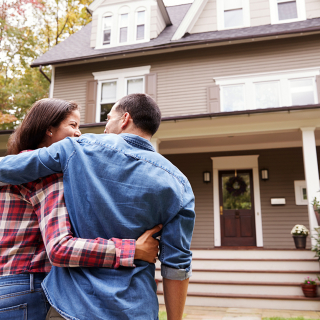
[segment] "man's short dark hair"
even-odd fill
[[[117,106],[116,111],[122,114],[128,112],[133,120],[133,122],[136,127],[149,134],[154,135],[157,131],[160,125],[161,119],[161,112],[157,104],[149,95],[145,94],[130,94],[120,99]]]

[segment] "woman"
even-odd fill
[[[63,267],[107,267],[116,268],[120,266],[133,267],[133,259],[139,259],[154,263],[157,253],[157,241],[150,236],[160,230],[159,226],[148,231],[137,240],[127,240],[115,239],[107,240],[99,238],[93,240],[76,238],[72,236],[71,226],[64,201],[62,174],[55,174],[29,183],[17,186],[8,185],[0,188],[0,319],[29,319],[44,320],[49,307],[41,286],[42,281],[53,265]],[[56,99],[44,99],[35,103],[26,116],[22,123],[9,139],[7,154],[13,154],[42,147],[46,147],[66,137],[79,137],[81,134],[79,129],[80,117],[79,106],[74,102],[68,102]]]

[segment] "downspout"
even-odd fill
[[[51,81],[43,71],[42,69],[42,65],[40,65],[39,68],[39,70],[42,74],[49,82],[51,85]]]

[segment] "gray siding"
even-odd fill
[[[165,156],[176,165],[188,178],[192,186],[195,195],[196,203],[196,221],[192,245],[193,248],[212,248],[214,244],[213,213],[213,188],[212,183],[208,184],[203,183],[202,176],[203,171],[209,170],[212,173],[212,162],[211,157],[259,154],[259,169],[264,168],[268,168],[270,177],[268,181],[260,181],[261,204],[262,214],[263,234],[264,248],[289,249],[294,248],[294,244],[290,231],[295,224],[302,224],[309,228],[309,222],[307,210],[307,206],[298,206],[295,204],[294,185],[294,180],[304,180],[304,174],[302,148],[289,148],[287,149],[259,150],[247,151],[211,153],[189,154],[169,155]],[[282,197],[286,198],[286,205],[282,206],[271,206],[270,199],[274,197]],[[310,247],[310,237],[308,237],[308,247]],[[320,149],[318,149],[318,156]]]
[[[213,86],[213,77],[236,75],[283,70],[290,70],[298,68],[315,67],[320,66],[320,49],[318,35],[245,44],[194,50],[143,57],[101,62],[71,66],[57,67],[54,91],[54,97],[70,100],[75,99],[85,106],[86,81],[93,79],[92,72],[103,71],[115,69],[151,65],[151,73],[157,73],[158,85],[158,94],[157,101],[162,111],[163,116],[194,114],[207,112],[207,86]],[[82,110],[82,122],[84,119],[84,110]]]

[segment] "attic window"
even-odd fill
[[[124,43],[128,41],[128,30],[129,14],[127,13],[125,14],[121,14],[120,17],[120,30],[119,41],[120,43]]]
[[[144,40],[145,36],[145,11],[138,11],[137,14],[137,19],[136,36],[136,40]]]
[[[112,20],[112,16],[106,16],[104,17],[103,18],[103,45],[107,45],[110,44],[111,38],[111,32]]]
[[[278,4],[277,3],[278,9],[279,20],[283,20],[294,19],[298,18],[297,6],[296,1],[289,0],[277,0]]]
[[[227,28],[231,28],[236,27],[243,26],[243,9],[242,0],[224,0],[224,27]]]

